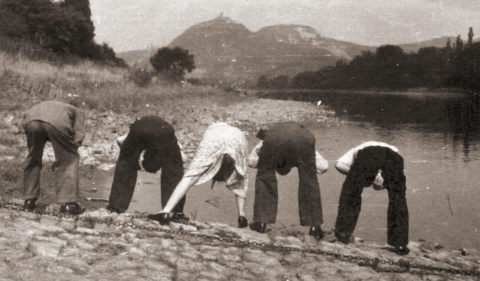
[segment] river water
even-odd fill
[[[335,160],[352,147],[368,140],[384,141],[398,147],[405,160],[405,172],[407,179],[407,201],[410,213],[410,241],[422,239],[436,242],[448,248],[480,248],[480,152],[480,100],[478,96],[468,97],[452,94],[440,95],[436,94],[408,93],[390,94],[310,93],[272,93],[268,98],[293,99],[316,103],[322,101],[321,105],[334,111],[338,122],[304,124],[316,135],[317,149],[329,162],[331,167],[327,173],[319,176],[324,216],[324,229],[330,229],[334,226],[340,192],[344,177],[334,169]],[[190,189],[185,211],[190,216],[202,221],[215,221],[236,225],[237,213],[233,194],[220,184],[210,191],[210,183]],[[386,218],[388,199],[387,192],[366,188],[363,193],[362,211],[354,234],[366,240],[386,242]],[[279,186],[279,204],[276,228],[299,226],[297,194],[298,177],[296,170],[285,176],[277,175]],[[139,181],[130,210],[159,211],[159,196],[151,196],[158,192],[158,175],[148,175],[144,173]],[[246,205],[247,217],[251,220],[253,207],[255,170],[251,169],[249,173],[250,187]],[[251,149],[256,143],[255,138],[249,138]]]

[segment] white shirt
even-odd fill
[[[359,150],[363,149],[370,146],[377,146],[386,147],[391,149],[396,152],[400,150],[396,147],[383,142],[371,141],[367,141],[351,149],[336,161],[336,167],[338,171],[344,174],[348,173],[354,161]]]
[[[248,163],[248,166],[252,168],[257,168],[258,164],[259,156],[259,152],[261,148],[263,145],[263,141],[260,141],[253,149],[247,159]],[[328,169],[329,165],[327,160],[321,156],[321,154],[317,151],[315,151],[316,164],[317,174],[321,174],[325,173]]]

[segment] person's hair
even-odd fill
[[[265,137],[268,130],[268,128],[266,127],[261,127],[256,134],[256,137],[260,139],[264,140]]]

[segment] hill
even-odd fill
[[[298,25],[276,25],[263,28],[256,32],[252,32],[240,23],[234,21],[227,17],[220,16],[212,20],[200,23],[191,27],[172,41],[168,46],[173,47],[177,46],[188,50],[194,55],[197,68],[192,75],[208,80],[228,82],[235,82],[241,84],[255,81],[260,75],[265,74],[271,76],[284,75],[293,75],[306,70],[316,70],[320,67],[333,64],[340,59],[349,60],[365,50],[373,50],[374,48],[322,37],[313,27]],[[148,59],[153,51],[132,51],[118,54],[131,65],[136,63],[143,64],[148,64]]]
[[[307,71],[316,71],[328,65],[333,65],[339,60],[350,60],[364,51],[375,51],[377,47],[360,45],[325,37],[320,34],[312,27],[303,25],[275,25],[265,27],[255,32],[248,30],[244,25],[224,16],[220,16],[212,20],[193,25],[173,40],[168,46],[173,47],[177,46],[189,50],[195,57],[196,70],[190,75],[210,82],[231,83],[242,85],[253,85],[261,74],[271,78],[280,75],[286,75],[292,77],[299,73]],[[136,64],[149,67],[149,59],[155,52],[154,47],[146,50],[136,50],[118,54],[130,65]],[[453,45],[455,37],[441,37],[425,41],[399,45],[405,52],[416,52],[423,47],[445,47],[448,38],[450,38]]]

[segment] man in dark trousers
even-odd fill
[[[324,234],[321,228],[323,217],[319,186],[316,173],[325,173],[328,168],[328,162],[315,151],[315,139],[311,132],[301,125],[293,123],[277,123],[265,129],[260,130],[256,137],[264,140],[252,152],[248,160],[250,166],[258,168],[255,184],[255,194],[253,222],[249,228],[261,233],[266,232],[266,224],[275,223],[277,213],[278,197],[276,172],[282,175],[288,174],[293,167],[298,167],[299,185],[298,195],[300,222],[301,226],[310,226],[309,234],[318,239],[322,239]],[[258,164],[253,160],[258,158]],[[254,154],[258,153],[258,157]]]
[[[176,186],[183,176],[183,165],[181,151],[173,128],[170,124],[158,117],[154,116],[146,116],[136,121],[130,126],[130,130],[126,138],[119,143],[121,149],[117,162],[108,205],[107,209],[114,212],[121,213],[128,209],[130,202],[132,198],[137,178],[137,171],[143,167],[147,172],[155,173],[162,168],[161,179],[161,197],[162,207],[166,204]],[[183,213],[183,208],[186,200],[184,196],[173,210],[175,219],[186,219]],[[144,157],[143,161],[139,162],[141,153],[144,152]]]
[[[338,240],[344,243],[349,243],[360,213],[362,197],[361,196],[363,189],[373,184],[375,189],[387,189],[389,198],[387,230],[388,243],[395,247],[394,252],[401,255],[405,255],[409,253],[408,245],[409,222],[409,217],[405,194],[406,192],[406,178],[404,174],[404,162],[402,157],[398,154],[398,149],[385,143],[373,142],[368,142],[352,149],[339,159],[336,166],[339,171],[347,174],[342,188],[335,227],[335,234]]]
[[[24,194],[25,202],[24,207],[28,210],[34,210],[36,206],[36,202],[40,194],[40,175],[42,167],[42,159],[44,147],[47,141],[51,141],[55,156],[55,161],[53,167],[55,175],[55,182],[58,202],[62,204],[60,210],[62,212],[76,215],[81,213],[85,210],[78,205],[79,197],[79,178],[78,174],[79,164],[79,159],[78,148],[81,145],[85,135],[85,115],[83,111],[72,105],[58,101],[44,101],[27,110],[24,116],[24,127],[27,138],[28,154],[24,171]]]

